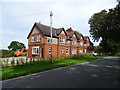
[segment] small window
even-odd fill
[[[70,44],[70,41],[67,40],[66,43],[69,44]]]
[[[67,47],[66,49],[66,54],[68,54],[69,53],[69,49]]]
[[[60,43],[65,43],[65,38],[64,37],[60,37]]]
[[[80,43],[81,47],[83,44],[83,42],[81,40]]]
[[[32,36],[31,41],[31,42],[35,42],[35,36]]]
[[[72,54],[76,54],[76,49],[72,49]]]
[[[38,35],[37,38],[37,42],[40,42],[40,35]]]
[[[87,43],[87,46],[89,46],[89,43]]]
[[[79,53],[83,53],[83,50],[81,49],[80,48]]]
[[[49,38],[47,38],[47,43],[51,43],[51,39]]]
[[[49,49],[49,54],[51,54],[51,46]]]
[[[72,44],[76,44],[76,40],[74,40],[73,39]]]
[[[61,51],[62,55],[64,53],[64,49],[62,49]]]
[[[39,47],[38,46],[36,47],[32,47],[32,54],[39,54]]]

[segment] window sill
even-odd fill
[[[38,54],[31,54],[34,55],[40,55]]]

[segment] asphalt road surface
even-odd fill
[[[100,59],[92,61],[79,64],[65,67],[57,69],[50,70],[33,74],[12,79],[2,81],[3,88],[119,88],[120,86],[120,66],[120,57],[107,57],[109,58]]]

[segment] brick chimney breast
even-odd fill
[[[71,27],[67,29],[66,32],[68,33],[72,33],[73,31]]]

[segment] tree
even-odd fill
[[[118,52],[120,52],[119,49],[120,51],[120,37],[119,39],[120,33],[120,3],[118,3],[118,4],[115,8],[111,9],[109,9],[108,13],[106,10],[102,10],[101,12],[96,13],[90,18],[88,23],[90,24],[90,31],[89,31],[94,41],[99,41],[100,38],[102,38],[100,45],[103,49],[103,50],[105,53],[112,52],[110,53],[114,54]]]
[[[12,41],[8,47],[9,50],[16,51],[18,49],[26,48],[24,44],[20,42],[16,41]]]
[[[100,46],[94,46],[94,51],[97,53],[102,53],[103,52],[103,48]]]

